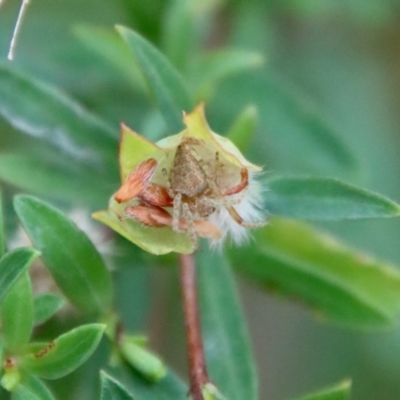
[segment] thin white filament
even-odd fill
[[[1,6],[5,1],[6,0],[0,0],[0,8]]]
[[[20,8],[16,24],[14,30],[10,45],[9,52],[7,57],[9,60],[13,60],[14,56],[14,52],[17,40],[18,34],[19,33],[23,18],[25,14],[25,12],[30,0],[23,0]],[[2,1],[4,1],[5,0],[0,0],[0,6]]]

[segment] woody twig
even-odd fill
[[[183,307],[186,331],[189,370],[191,385],[191,393],[193,400],[204,400],[202,390],[209,381],[206,365],[203,346],[201,330],[197,297],[196,272],[195,260],[193,254],[187,255],[180,255],[180,271],[181,287],[183,299]]]

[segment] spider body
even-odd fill
[[[170,169],[162,168],[162,173],[166,186],[150,182],[159,166],[155,159],[150,159],[143,162],[132,172],[114,197],[119,202],[125,202],[131,193],[130,199],[137,199],[139,204],[127,206],[126,215],[148,226],[155,227],[171,226],[175,232],[186,232],[195,244],[198,236],[217,239],[222,236],[219,228],[206,219],[224,208],[235,223],[243,227],[249,228],[261,226],[266,223],[257,223],[245,222],[233,206],[242,202],[249,184],[249,177],[247,168],[232,167],[228,168],[220,161],[218,151],[212,151],[206,148],[205,143],[199,139],[190,137],[184,139],[177,148]]]

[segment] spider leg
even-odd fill
[[[197,246],[197,235],[195,230],[193,216],[187,203],[183,203],[182,205],[183,211],[183,215],[185,218],[187,225],[187,232],[190,239],[192,243],[196,246]]]
[[[227,190],[223,193],[223,196],[227,196],[232,195],[239,193],[245,189],[248,185],[248,181],[249,177],[248,171],[246,168],[242,168],[240,172],[241,176],[241,180],[238,184],[231,188]]]
[[[231,207],[227,207],[227,210],[230,215],[234,221],[238,223],[241,226],[247,228],[255,228],[262,227],[266,225],[267,225],[267,221],[255,222],[250,222],[244,221],[233,206],[229,206]]]
[[[174,198],[173,205],[173,221],[172,226],[174,231],[177,232],[183,232],[183,231],[180,227],[179,223],[182,205],[182,196],[179,192]]]
[[[168,188],[167,186],[168,195],[172,198],[174,198],[174,193],[172,189],[171,188],[171,178],[166,169],[167,168],[162,168],[162,173],[164,178],[167,183],[168,181]]]

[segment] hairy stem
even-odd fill
[[[16,24],[14,30],[10,45],[9,52],[7,57],[9,60],[13,60],[14,56],[14,52],[17,39],[20,29],[25,13],[26,10],[30,0],[23,0],[21,5]],[[0,0],[0,6],[2,1],[3,0]]]
[[[191,384],[191,392],[193,400],[203,400],[202,389],[209,381],[206,367],[199,316],[199,312],[197,299],[196,270],[194,255],[181,255],[180,257],[180,275],[183,300],[183,307],[185,323],[188,354],[189,371]]]

